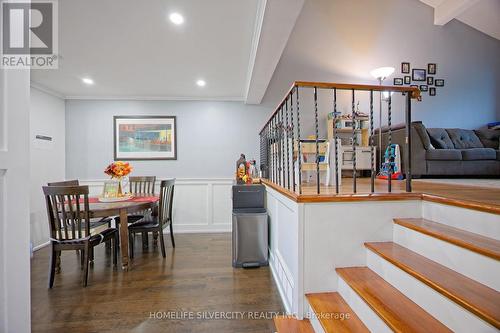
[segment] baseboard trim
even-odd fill
[[[34,247],[33,248],[33,252],[37,251],[49,245],[50,245],[50,241],[48,241],[46,242],[41,244]]]

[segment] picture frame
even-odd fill
[[[427,85],[434,85],[434,77],[428,76],[427,79]]]
[[[435,86],[438,87],[443,87],[445,82],[444,83],[444,79],[435,79],[434,82]]]
[[[428,91],[428,86],[426,85],[420,85],[419,87],[420,91],[424,92]]]
[[[429,63],[427,67],[427,72],[429,75],[433,75],[436,74],[437,70],[437,64],[435,63]]]
[[[401,65],[401,73],[405,74],[409,74],[410,72],[410,63],[408,62],[402,62]]]
[[[436,88],[434,87],[430,87],[429,90],[429,95],[432,96],[436,96]]]
[[[119,181],[115,180],[108,180],[104,182],[103,188],[102,197],[107,198],[111,198],[116,197],[118,196],[119,186]]]
[[[393,82],[393,86],[394,85],[400,86],[403,85],[403,78],[394,78]]]
[[[412,80],[415,81],[420,81],[418,82],[426,81],[426,70],[424,69],[412,69]]]
[[[121,160],[125,161],[130,160],[177,160],[177,122],[175,116],[140,116],[114,116],[113,119],[114,132],[113,130],[114,144],[114,161]]]
[[[404,76],[404,84],[408,84],[407,85],[411,84],[411,76],[407,75],[409,76]]]

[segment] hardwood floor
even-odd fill
[[[32,260],[32,332],[224,332],[275,332],[272,315],[278,312],[282,314],[284,310],[269,267],[254,269],[233,269],[231,265],[231,234],[177,234],[175,251],[167,241],[167,258],[163,259],[158,248],[151,247],[143,253],[140,236],[135,241],[136,256],[133,261],[133,267],[128,273],[111,267],[111,255],[105,251],[104,245],[97,246],[94,267],[89,272],[89,284],[87,288],[81,288],[79,261],[75,252],[62,253],[60,274],[56,275],[53,289],[47,289],[48,247],[37,251]],[[199,316],[223,316],[223,312],[238,319],[198,319]],[[244,312],[243,316],[234,312]],[[189,315],[196,317],[190,321]]]

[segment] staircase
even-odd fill
[[[278,329],[278,332],[368,332],[498,332],[500,328],[500,255],[500,238],[498,234],[500,219],[482,222],[475,225],[469,225],[462,219],[455,224],[446,218],[446,224],[421,218],[394,219],[393,242],[365,242],[367,267],[336,268],[338,279],[337,292],[317,293],[305,295],[313,316],[307,321],[296,321],[310,330],[299,331]],[[470,232],[476,229],[478,233]]]

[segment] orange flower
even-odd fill
[[[133,169],[128,162],[117,161],[108,165],[104,171],[104,173],[112,177],[113,178],[120,178],[126,176],[131,173]]]

